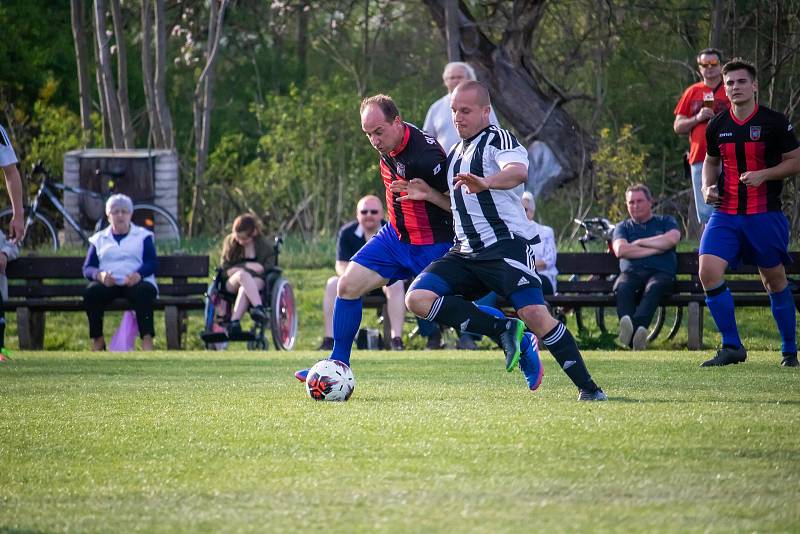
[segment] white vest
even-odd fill
[[[119,242],[113,237],[111,225],[90,237],[89,242],[95,246],[96,252],[99,259],[99,269],[113,274],[117,284],[121,284],[125,276],[138,270],[143,265],[143,243],[147,237],[152,237],[153,233],[146,229],[131,223],[129,233]],[[151,284],[157,289],[156,281],[154,274],[144,278],[145,281]]]

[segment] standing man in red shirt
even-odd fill
[[[690,143],[689,161],[691,172],[694,197],[698,220],[701,224],[706,225],[713,210],[712,206],[706,204],[701,191],[703,162],[706,154],[706,143],[705,134],[708,121],[717,114],[731,107],[723,86],[721,67],[721,52],[713,48],[706,48],[697,55],[698,68],[703,80],[688,87],[683,94],[674,111],[676,116],[673,127],[675,133],[679,135],[688,135]]]
[[[791,262],[788,252],[789,238],[789,225],[781,207],[781,195],[784,179],[800,173],[800,147],[792,125],[783,114],[758,105],[755,95],[757,89],[756,70],[753,63],[737,58],[723,66],[725,89],[732,104],[731,111],[714,116],[707,128],[707,151],[703,171],[703,192],[707,203],[715,207],[701,240],[699,252],[699,276],[706,294],[706,304],[722,336],[722,347],[715,357],[704,362],[702,366],[720,366],[745,362],[747,354],[739,336],[735,318],[734,302],[724,278],[727,265],[734,267],[741,261],[757,266],[770,299],[772,313],[777,325],[782,343],[783,367],[798,367],[796,336],[796,316],[793,296],[787,281],[784,265]]]

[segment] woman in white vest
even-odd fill
[[[522,195],[521,200],[526,212],[527,217],[536,228],[541,241],[533,246],[536,271],[540,275],[542,284],[542,291],[544,295],[552,295],[556,293],[556,279],[558,272],[556,265],[557,251],[553,228],[540,224],[534,221],[535,213],[535,201],[531,192],[525,191]]]
[[[142,350],[152,350],[154,333],[153,318],[153,308],[157,293],[155,274],[158,264],[153,233],[131,222],[133,206],[132,200],[126,195],[118,194],[110,197],[106,204],[106,212],[110,225],[92,236],[83,269],[84,276],[91,281],[84,294],[84,301],[89,322],[89,333],[92,340],[92,351],[105,350],[106,346],[103,330],[103,319],[105,307],[116,298],[124,298],[130,301],[136,315]]]

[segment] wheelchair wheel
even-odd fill
[[[288,281],[282,277],[278,277],[272,286],[270,316],[270,324],[274,346],[279,350],[291,350],[296,342],[298,320],[295,300],[292,288]]]

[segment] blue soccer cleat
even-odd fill
[[[306,368],[308,369],[303,369],[299,370],[294,373],[295,378],[304,383],[306,382],[306,380],[308,373],[310,369]]]
[[[519,360],[519,367],[525,377],[527,383],[530,390],[534,391],[539,388],[543,377],[544,368],[541,361],[538,349],[538,341],[535,335],[526,331],[520,344],[521,351],[522,353]]]

